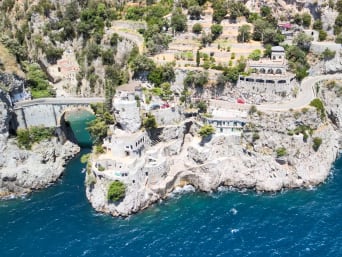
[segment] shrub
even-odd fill
[[[333,51],[328,48],[326,48],[322,53],[320,57],[321,57],[321,59],[325,60],[329,60],[334,58],[336,54],[336,51]]]
[[[327,32],[321,29],[320,31],[319,29],[319,41],[323,41],[326,40],[327,36]]]
[[[259,139],[260,139],[260,135],[259,134],[255,132],[254,134],[253,132],[252,139],[253,143],[254,142]]]
[[[314,151],[318,151],[319,148],[322,143],[322,138],[318,137],[314,137],[316,138],[313,138],[313,147]]]
[[[322,102],[319,98],[317,98],[315,99],[310,102],[310,106],[312,106],[316,108],[318,114],[320,115],[321,119],[325,118],[325,110],[324,106]]]
[[[249,110],[248,113],[250,115],[251,115],[257,112],[257,109],[255,105],[252,105]]]
[[[286,148],[282,147],[278,148],[276,150],[277,157],[282,157],[286,155],[287,155],[287,152]]]
[[[257,49],[253,51],[248,57],[250,59],[257,61],[260,59],[262,54],[260,49]]]
[[[215,128],[211,125],[204,125],[204,127],[203,125],[199,131],[199,135],[203,138],[211,135],[214,133],[215,133]]]
[[[58,59],[60,59],[62,57],[63,53],[64,50],[60,48],[57,48],[51,45],[49,45],[45,48],[45,52],[47,60],[50,64],[56,64]]]
[[[83,163],[84,164],[88,162],[90,157],[90,156],[89,152],[88,154],[84,154],[82,155],[80,160],[82,164]]]
[[[204,101],[199,101],[197,104],[197,108],[198,108],[200,113],[206,113],[207,111],[208,106],[207,105]]]
[[[32,145],[46,139],[50,139],[53,135],[54,128],[36,127],[31,127],[28,129],[18,129],[16,133],[17,133],[17,136],[18,144],[20,148],[31,149]]]
[[[213,24],[211,27],[211,33],[213,37],[213,40],[217,39],[222,33],[223,31],[223,27],[221,25],[217,24]]]
[[[149,113],[148,113],[146,118],[145,118],[143,122],[143,126],[148,130],[150,130],[156,128],[157,128],[157,123],[154,115],[153,115]]]
[[[107,199],[110,201],[114,201],[115,202],[123,199],[125,196],[126,187],[125,184],[117,180],[113,182],[112,182],[109,187],[107,195]]]
[[[47,76],[38,64],[34,63],[30,64],[26,63],[24,63],[24,70],[26,71],[27,83],[30,88],[33,99],[34,98],[49,97],[54,96],[54,92],[47,79]]]
[[[105,152],[103,146],[101,145],[96,145],[95,148],[95,154],[101,154]]]
[[[197,24],[194,24],[192,28],[192,32],[196,34],[200,34],[202,30],[202,25],[199,23],[195,23]]]

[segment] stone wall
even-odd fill
[[[53,127],[60,126],[60,121],[61,123],[62,116],[66,111],[71,110],[77,108],[85,108],[89,109],[89,104],[70,104],[72,105],[66,104],[34,104],[32,105],[23,107],[19,107],[14,109],[16,117],[16,124],[14,129],[19,128],[27,128],[33,126],[38,126]]]
[[[244,77],[240,76],[237,84],[236,89],[240,92],[242,97],[246,99],[249,103],[272,102],[276,102],[281,100],[285,97],[290,97],[297,83],[294,76],[276,76],[270,75],[269,77],[265,74],[260,74],[258,75],[253,75]]]

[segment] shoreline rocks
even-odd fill
[[[31,191],[47,187],[61,176],[68,161],[76,155],[80,150],[79,146],[74,144],[69,141],[62,143],[55,137],[33,145],[31,150],[23,150],[18,147],[15,139],[9,137],[10,124],[13,118],[12,105],[10,94],[19,88],[23,87],[24,80],[12,75],[4,74],[0,74],[0,81],[4,82],[5,88],[0,89],[0,180],[0,199],[6,199],[21,196],[31,192]]]
[[[192,120],[192,127],[188,130],[181,129],[185,124],[164,127],[162,132],[164,140],[148,149],[163,152],[168,161],[168,171],[166,176],[161,176],[157,183],[151,183],[149,176],[143,176],[146,172],[144,167],[134,176],[126,178],[126,197],[120,202],[111,202],[107,200],[107,193],[110,182],[118,178],[113,177],[109,171],[98,172],[88,171],[86,177],[86,191],[87,197],[95,210],[117,216],[127,216],[147,208],[158,200],[165,199],[177,188],[189,185],[193,186],[197,191],[212,192],[223,186],[241,189],[251,189],[264,192],[276,192],[284,189],[311,188],[320,184],[329,176],[332,164],[338,156],[341,148],[341,131],[329,119],[321,119],[315,108],[309,107],[299,111],[287,112],[261,113],[250,116],[248,121],[249,129],[245,129],[238,143],[231,136],[218,133],[214,135],[210,141],[200,145],[201,140],[197,135],[198,125],[196,120]],[[313,146],[315,137],[322,138],[322,143],[316,152]],[[178,145],[179,149],[171,154],[167,149],[172,145]],[[277,148],[286,148],[284,156],[277,156]],[[308,127],[301,132],[293,132],[297,128],[304,125]],[[259,139],[252,141],[253,133],[258,133]],[[96,162],[98,157],[94,156],[92,162]],[[184,135],[179,135],[179,131],[183,131]],[[135,179],[135,183],[130,182]]]
[[[60,178],[64,171],[64,168],[68,161],[76,155],[81,150],[78,146],[67,140],[63,145],[55,137],[51,140],[47,140],[34,145],[31,151],[19,149],[14,140],[10,139],[4,147],[3,153],[0,158],[0,199],[18,197],[29,193],[33,191],[47,187]]]

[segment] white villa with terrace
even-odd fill
[[[295,74],[287,71],[287,62],[284,48],[280,46],[273,46],[272,49],[271,58],[262,58],[256,61],[250,59],[247,63],[246,72],[251,73],[248,75],[240,75],[238,80],[237,87],[243,92],[249,92],[249,94],[259,94],[266,98],[266,102],[268,99],[272,102],[272,97],[277,96],[285,97],[289,96],[292,92],[296,84]]]
[[[224,133],[224,134],[240,136],[243,130],[244,125],[246,124],[247,118],[247,113],[245,112],[234,110],[229,110],[229,111],[221,109],[214,109],[212,112],[212,116],[208,118],[206,118],[205,122],[211,125],[216,129],[216,133]]]

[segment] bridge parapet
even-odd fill
[[[34,126],[38,126],[53,127],[60,126],[60,120],[65,112],[73,109],[77,109],[82,108],[91,112],[90,105],[92,103],[104,102],[104,98],[45,98],[43,99],[37,99],[29,101],[23,101],[18,103],[14,106],[14,110],[17,118],[17,124],[16,128],[28,128]]]

